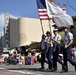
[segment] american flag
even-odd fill
[[[52,20],[53,18],[52,17],[50,18],[48,17],[48,13],[47,12],[45,0],[37,0],[38,12],[39,12],[40,20]]]
[[[37,5],[40,18],[40,20],[50,20],[54,21],[54,18],[53,17],[49,17],[48,14],[46,6],[45,0],[37,0]],[[65,8],[63,8],[62,9],[65,13]]]

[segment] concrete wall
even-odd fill
[[[40,42],[41,41],[41,37],[43,33],[42,34],[42,30],[41,26],[40,21],[39,19],[31,18],[24,18],[14,19],[10,18],[10,46],[11,48],[16,47],[18,47],[28,45],[32,43],[33,42]],[[44,32],[45,33],[47,32],[45,31],[50,31],[49,25],[48,21],[42,21]]]

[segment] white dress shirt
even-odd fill
[[[72,39],[73,41],[73,34],[70,32],[68,32],[68,33],[64,35],[64,44],[69,44]]]

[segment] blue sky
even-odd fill
[[[38,16],[37,5],[36,5],[36,0],[0,0],[0,15],[2,15],[3,13],[8,12],[11,14],[15,16],[19,16],[19,17],[34,17],[34,18],[39,18],[39,16]],[[61,7],[63,7],[63,3],[65,3],[65,2],[69,2],[70,5],[73,6],[74,8],[76,8],[76,0],[56,0],[58,2],[59,2]],[[69,7],[69,6],[67,6],[67,9],[66,9],[67,13],[71,16],[76,15],[76,11],[73,10],[72,8]],[[0,24],[0,31],[2,31],[3,25],[2,24]],[[1,17],[1,16],[0,17]]]

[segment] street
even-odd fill
[[[43,71],[39,70],[40,66],[40,64],[28,65],[12,65],[0,66],[0,75],[9,75],[7,74],[12,75],[73,75],[71,74],[76,75],[76,73],[73,66],[72,65],[68,63],[69,69],[70,70],[66,73],[59,73],[61,72],[61,68],[62,68],[60,64],[58,64],[58,71],[56,72],[48,72],[47,70]],[[45,68],[47,69],[47,64],[45,64]]]
[[[0,75],[25,75],[20,73],[8,71],[4,70],[0,70]]]

